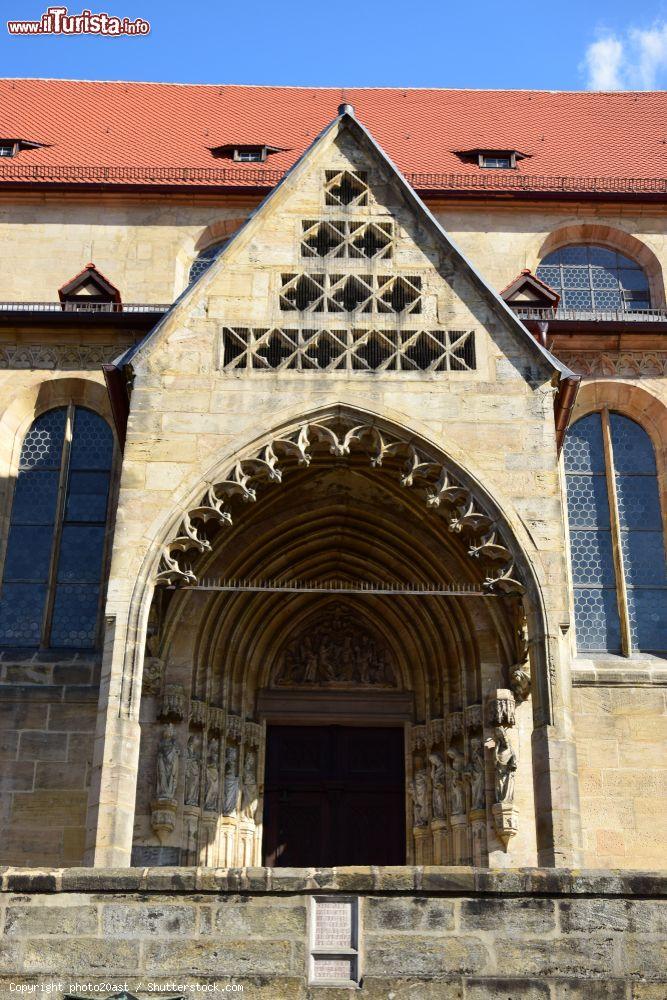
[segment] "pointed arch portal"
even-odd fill
[[[183,752],[182,789],[167,796],[149,782],[137,787],[135,860],[139,863],[156,836],[176,852],[165,855],[181,863],[212,865],[358,863],[398,863],[405,861],[484,864],[517,833],[515,794],[504,802],[496,793],[491,743],[496,726],[504,725],[513,742],[530,738],[515,728],[515,702],[522,706],[531,685],[523,595],[534,588],[527,564],[495,502],[470,477],[406,431],[338,408],[287,428],[218,469],[172,522],[153,564],[154,596],[149,617],[141,757],[160,759],[167,729],[156,744],[155,717],[177,727]],[[526,756],[519,793],[533,811],[530,756]],[[139,770],[157,774],[157,764]]]

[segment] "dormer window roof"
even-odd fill
[[[490,147],[478,147],[474,149],[455,151],[458,156],[465,162],[476,163],[481,169],[515,169],[519,161],[530,157],[530,154],[514,149],[505,149]]]
[[[276,153],[286,151],[282,148],[273,146],[267,144],[239,143],[230,143],[214,147],[209,147],[213,156],[217,158],[225,158],[233,160],[236,162],[264,162],[268,156]]]
[[[545,282],[532,273],[529,269],[523,269],[515,279],[502,290],[500,294],[504,301],[513,309],[529,308],[550,309],[555,312],[560,300],[560,294]]]
[[[60,300],[63,304],[63,309],[77,311],[102,311],[106,310],[121,311],[121,298],[119,290],[90,262],[85,268],[66,283],[58,291]]]
[[[27,149],[34,149],[43,147],[45,144],[17,138],[8,138],[0,137],[0,157],[9,158],[16,156],[20,152]]]

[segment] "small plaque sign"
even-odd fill
[[[132,848],[131,863],[132,867],[146,867],[179,866],[180,862],[180,847],[163,846],[137,845]]]
[[[310,941],[310,982],[314,984],[348,986],[358,985],[359,979],[359,953],[358,899],[354,897],[312,897]]]
[[[315,939],[314,944],[315,948],[333,948],[338,947],[353,948],[353,939],[352,912],[353,904],[351,900],[339,901],[326,900],[319,902],[316,906]]]

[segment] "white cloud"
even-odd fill
[[[667,22],[657,22],[649,29],[630,28],[623,37],[613,33],[605,34],[587,47],[582,67],[587,77],[587,88],[591,90],[650,90],[658,88],[667,75]]]

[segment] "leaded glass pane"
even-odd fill
[[[644,652],[667,652],[667,589],[647,589],[637,588],[628,591],[628,607],[630,622],[631,636],[634,647]]]
[[[609,289],[603,290],[596,290],[593,296],[595,309],[599,311],[619,311],[623,306],[623,299],[620,291]]]
[[[18,472],[41,468],[59,469],[60,465],[66,418],[66,408],[60,408],[48,411],[37,418],[26,435],[22,447]]]
[[[620,285],[625,289],[636,290],[648,290],[648,282],[643,271],[639,270],[632,270],[623,268],[619,270]]]
[[[59,584],[56,589],[51,637],[51,646],[58,648],[89,648],[95,645],[99,596],[99,586],[92,586],[77,584]]]
[[[57,582],[99,582],[101,571],[101,561],[104,539],[104,526],[87,526],[66,524],[63,527],[57,576]]]
[[[618,290],[618,278],[616,272],[610,269],[604,268],[591,268],[591,284],[594,289],[613,289]]]
[[[588,269],[580,267],[564,267],[562,269],[562,281],[563,287],[576,289],[581,288],[590,288],[590,278]]]
[[[68,521],[103,522],[106,516],[109,481],[108,473],[102,472],[73,471],[70,476],[65,516]]]
[[[561,289],[562,299],[563,305],[565,309],[573,310],[588,311],[592,310],[592,295],[591,291],[580,289]]]
[[[196,280],[204,273],[217,257],[225,246],[227,241],[224,243],[215,245],[206,249],[199,254],[190,267],[189,278],[189,284],[191,284]]]
[[[621,533],[621,544],[626,582],[628,586],[645,585],[667,585],[667,563],[664,556],[664,549],[663,532],[659,531],[626,531]]]
[[[593,267],[617,268],[618,256],[616,252],[603,247],[588,246],[588,256],[590,263]]]
[[[11,583],[4,582],[0,604],[0,644],[21,647],[34,647],[40,644],[43,612],[46,599],[46,585]]]
[[[617,473],[649,473],[655,475],[656,471],[655,457],[652,442],[646,431],[637,423],[629,418],[617,413],[610,413],[611,438],[614,455],[614,465]]]
[[[604,473],[604,454],[601,419],[599,413],[593,413],[578,420],[568,431],[565,442],[564,449],[565,472],[573,472]]]
[[[37,469],[29,472],[20,472],[17,477],[12,508],[12,524],[54,524],[59,478],[59,470]]]
[[[609,589],[575,588],[574,597],[577,644],[579,651],[600,651],[619,652],[621,647],[620,638],[620,625],[615,590]]]
[[[659,529],[661,525],[661,515],[656,481],[654,477],[639,475],[616,475],[616,486],[619,521],[621,529]]]
[[[70,462],[70,468],[76,470],[86,469],[93,470],[108,470],[111,466],[113,443],[112,433],[106,421],[97,414],[89,410],[77,407],[75,413]]]
[[[606,586],[614,586],[615,582],[611,538],[611,533],[607,531],[576,530],[571,532],[571,549],[573,580],[575,584],[584,584]]]
[[[579,265],[584,265],[588,263],[588,251],[586,246],[571,246],[563,248],[549,255],[544,262],[553,263],[560,263],[565,266],[574,264]]]
[[[610,522],[606,480],[603,476],[577,475],[569,475],[567,479],[568,487],[568,512],[570,528],[580,528],[587,527],[596,528],[608,527]]]
[[[11,524],[5,562],[4,581],[21,581],[46,582],[48,578],[52,544],[53,526],[18,525]]]

